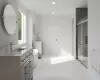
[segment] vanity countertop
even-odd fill
[[[28,46],[26,47],[21,47],[26,49],[19,51],[20,50],[15,50],[11,53],[13,57],[14,56],[21,56],[30,50],[34,48]]]
[[[32,47],[28,46],[24,46],[19,48],[26,48],[24,50],[20,50],[16,49],[11,52],[9,49],[7,52],[5,48],[1,50],[0,51],[0,56],[21,56],[27,52],[33,49]]]

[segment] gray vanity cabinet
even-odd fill
[[[15,55],[11,56],[0,56],[0,80],[33,80],[33,49],[27,49],[27,51],[24,51],[26,52],[21,55],[13,56]]]

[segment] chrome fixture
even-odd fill
[[[13,42],[11,42],[10,45],[10,51],[12,52],[13,51],[13,47],[12,46],[16,44]]]

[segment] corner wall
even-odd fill
[[[36,17],[35,19],[36,15],[35,12],[28,11],[27,20],[28,18],[27,23],[27,38],[26,36],[27,40],[27,44],[32,47],[32,43],[34,39],[33,26],[34,28],[35,21]]]

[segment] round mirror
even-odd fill
[[[17,26],[16,22],[17,18],[16,13],[14,9],[11,5],[7,5],[4,10],[4,15],[3,13],[4,21],[4,25],[6,30],[9,34],[13,34],[15,31]]]

